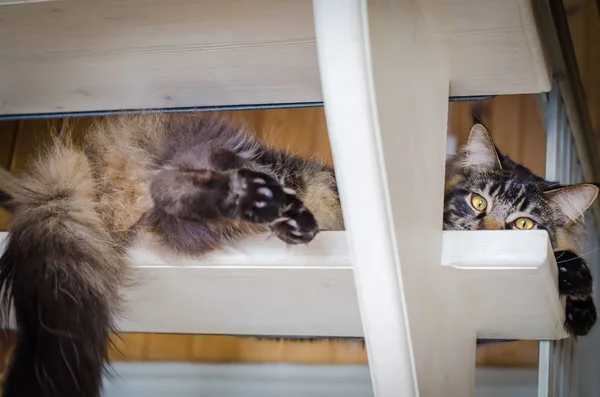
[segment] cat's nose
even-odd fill
[[[503,230],[505,227],[504,222],[500,220],[486,217],[481,222],[479,228],[479,230]]]

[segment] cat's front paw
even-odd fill
[[[273,233],[280,239],[289,244],[296,244],[307,243],[313,240],[319,230],[318,225],[313,215],[296,196],[295,190],[285,187],[283,188],[286,195],[286,206],[280,218],[271,223],[270,227]]]
[[[571,335],[576,337],[587,335],[597,321],[597,314],[592,295],[593,291],[593,277],[585,261],[578,255],[571,251],[566,250],[554,252],[558,268],[558,276],[559,292],[561,296],[566,296],[565,319],[564,328]]]
[[[597,319],[597,313],[592,296],[589,296],[580,298],[568,297],[566,299],[566,317],[564,326],[566,331],[573,336],[583,336],[589,333],[589,332],[595,324]]]
[[[573,251],[557,251],[554,253],[558,268],[559,293],[562,295],[588,295],[592,294],[593,278],[588,266],[582,258]]]
[[[233,188],[235,195],[235,211],[240,218],[247,221],[257,223],[269,223],[274,221],[279,218],[286,203],[286,196],[280,183],[268,175],[244,169],[240,169],[237,173],[233,182]]]

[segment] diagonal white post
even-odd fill
[[[375,394],[380,397],[411,396],[469,396],[473,394],[476,335],[459,287],[440,265],[441,251],[444,166],[449,83],[445,60],[429,33],[417,0],[314,0],[315,27],[325,109],[354,268],[355,279]]]

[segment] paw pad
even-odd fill
[[[238,215],[246,221],[260,223],[267,223],[275,236],[289,244],[309,243],[318,233],[318,225],[313,215],[298,198],[295,190],[289,187],[283,186],[273,178],[268,175],[244,169],[238,171],[233,182],[233,188],[235,196],[235,205]]]

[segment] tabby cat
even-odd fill
[[[5,318],[12,302],[20,335],[4,380],[4,397],[99,397],[109,340],[121,307],[119,291],[131,281],[124,250],[139,238],[151,239],[157,247],[184,255],[197,256],[253,234],[270,232],[288,244],[309,243],[320,230],[343,230],[343,222],[333,169],[265,146],[248,132],[219,119],[193,115],[144,115],[111,118],[96,123],[87,134],[83,148],[73,146],[65,132],[38,157],[28,174],[16,177],[0,171],[0,202],[13,213],[6,249],[0,260],[0,282]],[[534,176],[531,172],[498,153],[486,129],[475,124],[466,148],[447,162],[446,194],[443,227],[450,230],[505,229],[546,229],[556,251],[560,272],[560,293],[566,296],[566,329],[573,335],[585,335],[595,323],[596,314],[592,297],[592,279],[584,260],[578,256],[583,214],[595,199],[599,189],[590,184],[562,187]]]

